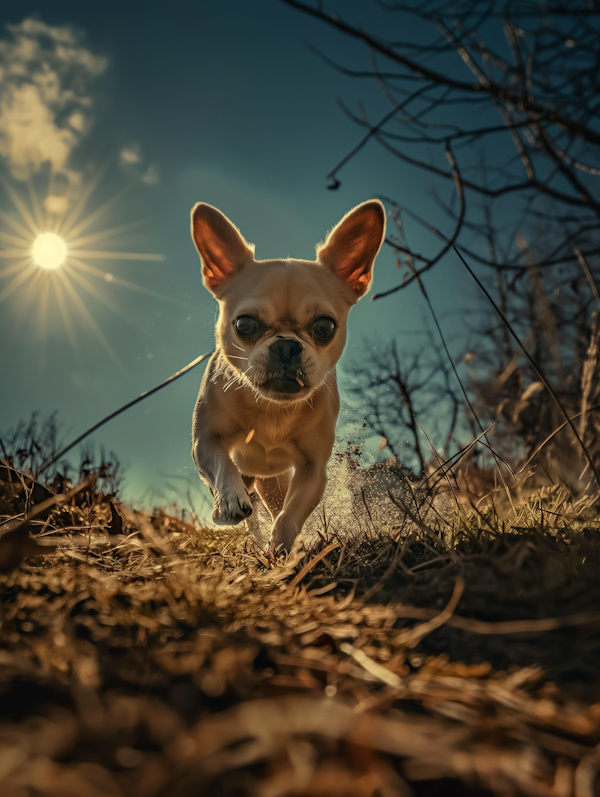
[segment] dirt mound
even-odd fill
[[[40,508],[26,507],[34,484],[5,469],[1,476],[0,581],[0,782],[5,795],[288,795],[593,795],[600,738],[599,677],[600,665],[599,544],[592,510],[573,514],[563,495],[549,494],[508,523],[475,513],[442,519],[425,507],[407,507],[399,495],[392,532],[373,521],[349,532],[326,522],[288,562],[274,561],[250,535],[205,529],[161,512],[134,512],[103,493],[94,473],[73,487],[65,481],[61,495],[48,492]]]

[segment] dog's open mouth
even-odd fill
[[[294,394],[298,393],[305,388],[305,378],[303,374],[279,373],[274,374],[270,374],[266,380],[261,384],[261,388],[272,393],[285,394]]]

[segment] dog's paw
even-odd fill
[[[214,501],[212,517],[214,523],[218,525],[237,525],[252,514],[253,509],[250,497],[248,493],[242,485],[240,490],[231,489],[223,492],[214,490]]]
[[[276,521],[274,525],[269,543],[271,549],[276,555],[281,554],[289,555],[297,540],[300,544],[300,530],[280,517]]]

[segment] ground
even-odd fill
[[[0,470],[0,742],[1,795],[176,797],[191,795],[263,796],[290,795],[520,795],[592,796],[600,760],[600,549],[597,510],[557,488],[526,501],[505,519],[492,510],[451,506],[439,514],[417,493],[362,489],[344,503],[336,492],[337,517],[324,507],[307,532],[304,548],[284,562],[265,552],[259,541],[239,529],[212,530],[162,512],[135,512],[109,494],[101,476],[89,474],[77,486],[55,480],[49,491],[7,467]]]

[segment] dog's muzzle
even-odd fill
[[[294,339],[280,338],[270,345],[267,365],[268,379],[263,385],[272,392],[290,394],[300,392],[304,386],[302,367],[302,356],[303,348],[301,343]]]

